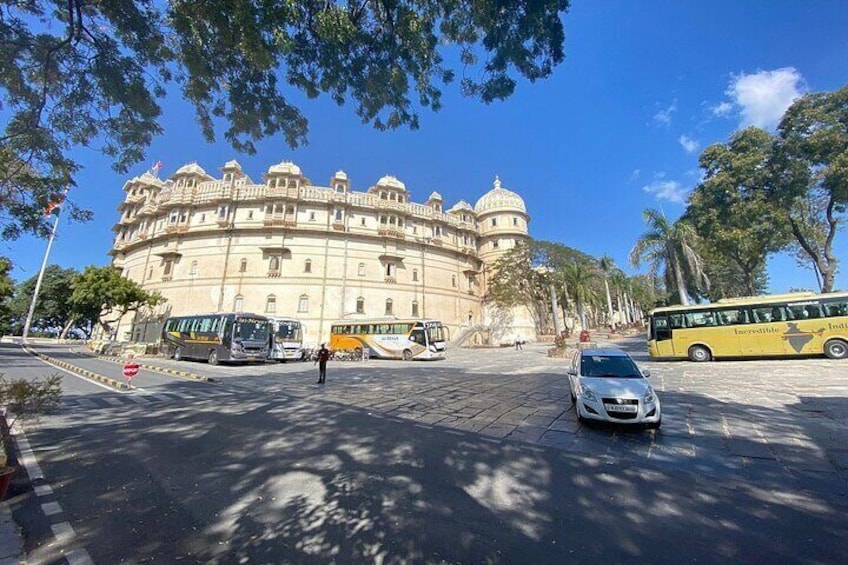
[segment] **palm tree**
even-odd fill
[[[604,254],[599,261],[599,266],[603,276],[607,305],[609,324],[612,329],[615,329],[615,321],[612,303],[609,280],[611,275],[618,270],[611,256]]]
[[[629,256],[632,265],[637,268],[644,259],[648,262],[652,273],[658,273],[663,267],[667,288],[676,288],[681,305],[689,305],[687,287],[698,288],[702,282],[708,287],[709,281],[704,272],[702,260],[692,247],[697,236],[693,226],[681,220],[671,223],[662,212],[652,209],[644,210],[643,217],[649,229],[639,237]],[[687,285],[687,278],[691,284]]]
[[[567,288],[571,296],[575,302],[581,327],[585,329],[586,325],[586,306],[597,302],[597,291],[594,285],[597,273],[590,263],[582,261],[573,261],[565,265],[564,272],[564,277]]]

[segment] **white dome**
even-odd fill
[[[437,192],[436,191],[432,192],[428,199],[428,203],[430,201],[443,201],[443,197]]]
[[[523,199],[517,194],[502,187],[499,178],[495,177],[494,188],[482,196],[477,202],[474,207],[475,212],[479,214],[490,210],[501,209],[505,209],[519,211],[526,214],[526,208]]]
[[[300,168],[291,161],[283,161],[275,165],[271,166],[268,170],[267,174],[284,174],[301,175],[302,173]]]
[[[348,180],[348,175],[342,170],[340,170],[335,173],[334,178],[334,179],[343,180]]]
[[[397,188],[401,190],[406,190],[405,184],[393,176],[387,175],[380,178],[376,186],[385,187]]]
[[[242,168],[240,164],[235,160],[231,160],[227,162],[226,162],[222,169],[223,170],[235,169],[242,170]]]
[[[197,164],[198,163],[193,162],[185,165],[180,168],[175,172],[174,176],[185,174],[194,174],[204,176],[209,176],[204,169]]]

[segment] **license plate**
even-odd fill
[[[605,409],[609,412],[634,413],[636,413],[638,408],[636,405],[621,405],[605,404]]]

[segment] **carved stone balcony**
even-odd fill
[[[278,270],[269,270],[267,274],[268,278],[279,278],[280,276],[280,271]]]
[[[184,224],[178,224],[176,225],[169,225],[164,228],[165,234],[183,234],[188,232],[188,226]]]
[[[397,239],[405,239],[405,233],[401,230],[397,228],[387,227],[383,227],[378,229],[378,235],[382,237],[389,237]]]

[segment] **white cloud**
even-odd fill
[[[659,125],[666,126],[670,125],[674,114],[677,110],[677,100],[675,99],[669,107],[665,109],[658,111],[653,117],[654,122]]]
[[[802,95],[805,89],[803,77],[796,69],[788,67],[770,71],[762,71],[752,74],[743,74],[733,77],[726,91],[735,105],[741,109],[741,121],[740,126],[745,127],[751,125],[764,128],[772,128],[776,126],[782,117],[786,109],[791,105],[793,101]],[[722,102],[717,108],[727,111]]]
[[[640,169],[634,169],[634,170],[631,174],[629,180],[629,182],[633,182],[639,178],[641,173]]]
[[[685,135],[681,135],[678,140],[679,142],[686,152],[691,154],[696,152],[700,147],[700,142],[689,137]]]
[[[710,110],[715,117],[728,117],[732,112],[734,108],[733,104],[725,101],[717,105],[710,108]]]
[[[664,175],[660,174],[656,180],[641,189],[645,192],[651,194],[658,199],[678,203],[684,203],[687,191],[680,182],[670,180],[662,180]]]

